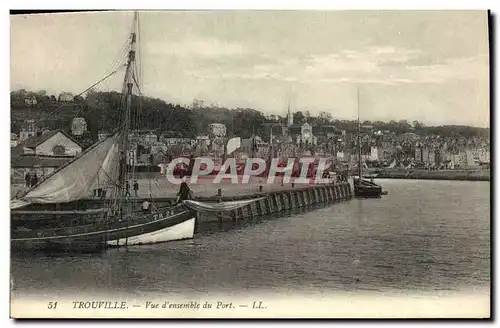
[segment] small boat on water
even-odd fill
[[[363,167],[362,163],[361,140],[361,128],[359,114],[359,88],[357,91],[358,123],[358,177],[354,177],[353,182],[354,196],[362,198],[378,198],[382,196],[388,194],[382,190],[382,187],[377,184],[373,181],[374,176],[370,176],[370,180],[363,179],[364,176],[362,172]]]
[[[358,178],[354,178],[353,180],[354,188],[354,193],[355,197],[366,198],[376,198],[380,197],[384,194],[386,194],[382,189],[382,187],[371,181],[363,179]]]

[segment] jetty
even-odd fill
[[[330,203],[349,199],[353,197],[352,186],[346,181],[333,181],[329,183],[316,184],[312,182],[308,184],[302,183],[282,183],[281,178],[277,176],[273,184],[267,184],[267,178],[252,177],[248,183],[232,184],[230,179],[225,179],[218,183],[208,183],[201,178],[194,184],[188,184],[196,201],[209,202],[221,202],[240,201],[257,199],[248,205],[233,211],[216,215],[212,213],[200,213],[198,218],[199,222],[210,221],[218,221],[237,220],[250,217],[263,216],[300,209],[304,210],[312,206],[325,205]],[[179,186],[171,183],[166,179],[161,177],[155,180],[137,179],[139,188],[136,196],[131,185],[131,199],[137,199],[136,206],[140,206],[144,200],[151,200],[159,206],[171,205],[176,202]],[[93,198],[86,201],[96,203],[91,207],[96,207],[102,200]]]
[[[247,205],[232,211],[221,213],[199,213],[197,223],[212,222],[237,221],[243,219],[271,215],[277,215],[293,211],[303,211],[320,206],[325,206],[331,203],[347,200],[353,198],[353,190],[349,182],[333,180],[329,183],[282,183],[281,177],[277,177],[274,183],[268,184],[266,178],[252,177],[248,183],[241,183],[235,184],[228,180],[223,180],[219,183],[207,183],[201,179],[197,183],[189,185],[195,200],[209,203],[254,200]],[[139,188],[136,196],[133,187],[133,179],[131,184],[130,197],[133,201],[133,206],[140,207],[144,200],[152,201],[158,206],[173,205],[177,200],[177,194],[179,190],[179,185],[173,184],[163,177],[154,180],[142,179],[137,179]],[[109,195],[104,198],[95,196],[80,200],[84,210],[96,209],[101,208],[108,199]],[[48,215],[51,209],[48,204],[43,204],[44,208],[40,215],[45,211]],[[66,211],[65,204],[59,204],[58,211]],[[74,207],[66,209],[72,211]]]
[[[219,223],[230,220],[235,221],[248,218],[285,213],[297,210],[306,210],[310,208],[327,205],[334,202],[347,200],[353,197],[351,185],[347,182],[334,182],[336,183],[311,185],[285,185],[281,186],[271,185],[264,190],[263,186],[252,192],[242,192],[239,194],[228,192],[224,193],[221,187],[220,193],[209,196],[198,196],[197,200],[208,202],[216,202],[241,201],[255,199],[255,201],[228,213],[220,213],[216,216],[210,213],[199,213],[198,220],[201,223],[209,221],[219,221]]]

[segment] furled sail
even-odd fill
[[[234,210],[265,198],[264,196],[259,198],[239,201],[234,201],[215,203],[202,202],[190,200],[184,200],[183,203],[184,205],[192,210],[200,212],[221,212]]]
[[[118,138],[119,134],[116,134],[102,141],[84,153],[78,158],[49,177],[37,185],[26,194],[21,200],[30,203],[61,203],[68,202],[88,197],[92,190],[116,183],[119,170],[119,153]]]

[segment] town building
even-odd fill
[[[71,136],[60,130],[52,131],[34,136],[22,143],[22,146],[24,150],[24,154],[28,154],[48,156],[78,156],[82,151],[82,145],[75,140]]]
[[[10,136],[10,147],[16,147],[19,143],[19,138],[16,133],[11,133]]]
[[[422,150],[422,162],[427,166],[432,167],[436,166],[436,152],[434,148],[426,147],[425,146]]]
[[[31,95],[32,96],[28,96],[24,98],[24,101],[25,105],[29,106],[33,106],[37,104],[38,102],[35,96]]]
[[[208,129],[210,138],[213,139],[217,137],[226,137],[227,133],[227,130],[226,125],[219,123],[212,123],[208,125]]]
[[[216,154],[221,154],[224,152],[226,141],[224,138],[220,137],[215,137],[215,138],[211,140],[210,146],[210,150],[216,152]]]
[[[201,136],[196,136],[196,144],[200,145],[201,144],[205,144],[207,146],[211,145],[210,144],[210,140],[209,136],[205,135],[199,135]]]
[[[130,143],[127,152],[126,161],[127,165],[133,166],[137,164],[138,162],[138,145],[135,143]]]
[[[83,133],[87,131],[87,124],[86,120],[82,117],[75,117],[72,121],[71,131],[73,135],[78,136],[85,134]]]
[[[419,162],[423,162],[423,148],[419,146],[418,146],[416,147],[415,148],[415,152],[414,157],[415,161]]]
[[[288,136],[290,137],[290,141],[298,145],[301,145],[302,148],[307,148],[310,146],[317,144],[317,137],[313,135],[312,130],[312,126],[307,122],[303,124],[293,124],[288,127]]]
[[[21,130],[19,134],[19,143],[21,143],[28,139],[37,135],[38,128],[36,127],[35,120],[31,119],[24,121],[24,122],[21,128]]]
[[[162,142],[156,142],[151,145],[151,152],[152,154],[161,153],[166,153],[168,150],[168,145]]]
[[[11,182],[13,185],[20,184],[25,184],[25,178],[26,172],[32,174],[36,173],[39,179],[39,180],[48,175],[61,166],[65,164],[71,160],[71,157],[48,157],[29,155],[21,155],[19,156],[11,156]]]
[[[152,131],[134,131],[129,134],[129,138],[130,142],[134,142],[142,145],[147,147],[151,147],[151,146],[159,141],[159,138],[157,134]]]
[[[190,138],[162,138],[161,141],[167,146],[179,145],[180,144],[188,146],[194,146],[196,143],[196,141]]]
[[[242,158],[253,157],[251,156],[260,157],[265,157],[269,155],[269,151],[270,145],[266,142],[259,136],[254,135],[250,138],[242,139],[239,147],[235,153],[239,155]]]
[[[370,147],[370,153],[368,157],[368,159],[372,161],[376,161],[380,160],[379,156],[379,152],[377,147],[372,147],[374,146]]]
[[[73,101],[74,97],[72,93],[67,92],[63,92],[59,95],[58,100],[58,101],[63,102],[69,102]]]

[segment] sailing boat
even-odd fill
[[[197,216],[197,210],[216,211],[230,210],[248,204],[219,204],[216,208],[208,204],[201,204],[184,200],[176,205],[160,207],[154,206],[136,209],[127,189],[127,157],[133,87],[140,91],[136,76],[136,42],[138,31],[138,12],[134,16],[134,27],[131,33],[122,92],[123,97],[122,116],[115,132],[107,138],[98,142],[70,162],[56,170],[17,199],[11,200],[11,250],[21,250],[92,251],[110,247],[146,244],[193,238]],[[103,199],[101,208],[78,210],[59,210],[63,207],[71,207],[87,198],[89,191],[105,188],[111,190],[111,197]],[[45,205],[53,205],[56,210],[40,210]]]
[[[363,168],[362,163],[361,140],[361,129],[359,113],[359,89],[357,89],[357,93],[358,129],[357,133],[358,135],[358,178],[354,177],[353,179],[354,193],[355,197],[374,198],[379,198],[383,194],[382,187],[374,183],[373,180],[367,180],[363,179],[362,168]]]

